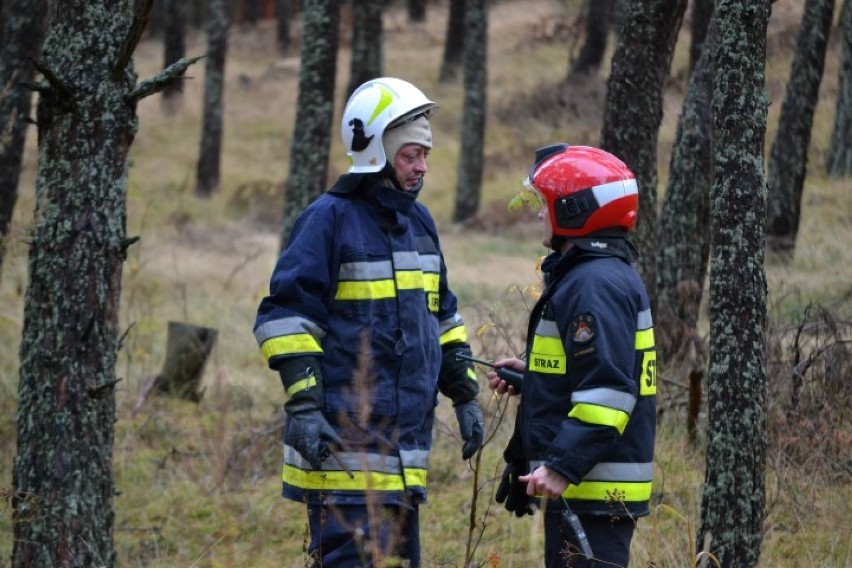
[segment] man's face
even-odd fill
[[[553,233],[548,210],[546,203],[543,203],[538,213],[538,218],[542,223],[542,244],[546,247],[550,248],[553,236]]]
[[[411,143],[401,147],[394,158],[393,163],[397,181],[404,190],[409,190],[415,187],[426,172],[428,168],[426,162],[430,150],[416,143]]]

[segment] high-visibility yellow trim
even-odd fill
[[[529,360],[528,366],[531,371],[547,374],[564,374],[567,369],[565,356],[543,355],[536,353],[532,353]]]
[[[381,85],[377,85],[379,89],[380,97],[377,104],[368,120],[368,126],[394,101],[394,95],[388,88]]]
[[[437,313],[440,308],[440,298],[438,292],[427,292],[427,303],[429,311],[433,313]]]
[[[469,379],[470,379],[474,382],[478,382],[478,379],[475,372],[472,368],[468,368],[466,372]]]
[[[648,328],[648,329],[637,331],[635,338],[635,350],[646,350],[655,347],[653,328]]]
[[[568,414],[568,418],[574,418],[587,423],[615,427],[621,435],[622,434],[629,420],[629,415],[624,411],[591,404],[581,403],[577,403]]]
[[[428,470],[417,468],[406,468],[404,471],[405,482],[408,487],[426,487],[427,481]]]
[[[408,290],[416,290],[425,288],[423,275],[422,271],[416,270],[410,271],[398,271],[395,273],[397,285],[399,289]]]
[[[566,499],[589,500],[611,502],[642,502],[650,499],[652,487],[652,482],[623,482],[601,481],[582,481],[578,486],[570,485],[562,495]]]
[[[286,389],[286,394],[290,397],[299,392],[306,389],[317,385],[316,376],[312,375],[304,379],[295,382],[291,386]]]
[[[465,326],[461,325],[452,328],[440,336],[440,345],[444,345],[449,343],[458,342],[467,343],[467,335]]]
[[[551,337],[539,335],[534,335],[532,349],[533,353],[544,355],[555,355],[564,357],[565,353],[564,346],[560,337]]]
[[[337,291],[335,297],[336,300],[370,300],[394,298],[396,295],[396,286],[394,280],[390,279],[372,281],[343,281],[339,282]]]
[[[656,350],[644,352],[643,357],[642,370],[639,379],[640,385],[639,396],[652,396],[656,395],[657,385],[656,356]]]
[[[322,353],[322,349],[317,341],[312,335],[306,333],[274,337],[264,342],[261,349],[264,356],[267,360],[275,356],[284,355],[310,353]]]
[[[424,287],[425,291],[430,292],[436,292],[439,290],[440,276],[439,274],[427,273],[423,273],[423,277]]]
[[[361,491],[373,490],[382,491],[404,491],[407,482],[409,486],[426,486],[427,470],[416,468],[408,468],[404,469],[405,482],[402,475],[385,473],[357,471],[352,472],[353,478],[343,471],[307,471],[285,464],[282,470],[282,479],[285,483],[302,489],[331,491],[338,490]]]

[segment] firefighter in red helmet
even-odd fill
[[[543,244],[554,250],[541,265],[546,287],[530,315],[525,360],[510,358],[497,361],[495,365],[524,371],[523,390],[512,437],[503,454],[507,464],[495,498],[518,517],[532,513],[536,504],[544,509],[546,567],[627,567],[636,518],[647,514],[652,482],[655,427],[656,355],[649,297],[633,265],[637,253],[626,237],[636,224],[638,205],[637,179],[621,160],[598,148],[558,144],[539,149],[525,185],[538,197],[543,225]],[[517,394],[493,371],[488,374],[490,387],[501,393]]]

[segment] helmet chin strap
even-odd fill
[[[557,252],[562,253],[565,245],[569,240],[565,237],[553,235],[550,240],[550,247],[553,251]]]

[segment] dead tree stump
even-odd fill
[[[216,329],[197,326],[183,322],[169,321],[168,328],[166,357],[161,373],[157,377],[155,383],[157,393],[196,402],[200,402],[205,390],[200,387],[203,369],[215,343],[218,333]]]

